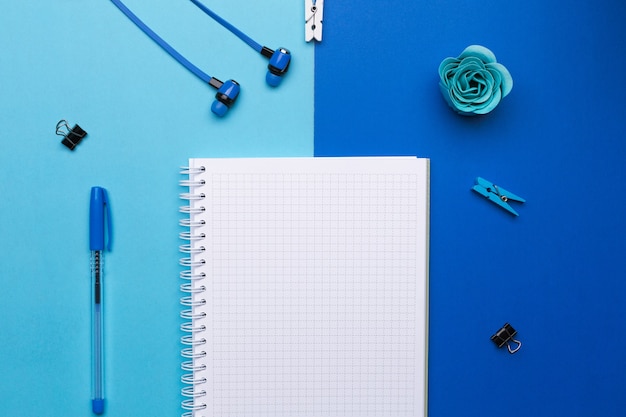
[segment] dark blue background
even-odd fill
[[[626,343],[626,269],[624,204],[626,200],[626,3],[622,0],[583,1],[529,0],[524,1],[452,0],[431,2],[331,0],[325,3],[324,40],[316,47],[315,112],[315,156],[364,155],[415,155],[431,158],[431,206],[429,416],[622,416],[626,407],[626,360],[622,351]],[[445,57],[456,56],[471,43],[489,47],[513,75],[514,89],[489,116],[470,118],[458,116],[448,108],[438,90],[438,65]],[[518,219],[470,191],[475,176],[482,176],[527,199],[518,209]],[[515,327],[524,346],[514,356],[496,348],[489,337],[507,321]]]

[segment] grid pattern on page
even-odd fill
[[[424,389],[424,342],[424,304],[416,277],[423,274],[416,262],[423,244],[417,225],[420,208],[416,173],[288,172],[276,173],[207,173],[207,207],[206,269],[207,357],[207,407],[202,416],[305,416],[316,417],[349,416],[412,417],[422,414]]]

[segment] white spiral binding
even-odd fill
[[[206,396],[206,392],[201,386],[206,383],[206,378],[195,376],[201,371],[205,370],[206,365],[198,365],[196,361],[206,356],[206,352],[196,347],[206,345],[206,339],[198,336],[205,330],[205,325],[196,325],[197,321],[205,317],[206,313],[197,313],[194,309],[207,303],[202,296],[206,289],[204,285],[197,286],[197,282],[205,277],[205,273],[194,273],[193,269],[205,264],[205,260],[194,256],[203,252],[205,247],[195,245],[196,242],[204,238],[204,234],[194,231],[206,223],[202,220],[194,220],[194,215],[204,212],[204,207],[191,204],[192,201],[198,201],[204,198],[204,194],[194,192],[196,188],[205,184],[204,180],[197,180],[193,177],[204,172],[204,167],[181,167],[181,175],[188,175],[188,179],[180,180],[180,186],[188,187],[189,192],[179,194],[180,198],[190,203],[179,208],[180,212],[188,216],[179,220],[179,225],[187,229],[179,234],[179,238],[187,243],[179,245],[179,251],[189,256],[182,257],[179,262],[185,269],[180,272],[180,278],[185,281],[180,285],[180,291],[187,295],[181,297],[180,302],[183,307],[180,316],[184,321],[180,327],[184,334],[181,338],[181,343],[185,346],[181,351],[181,356],[184,358],[181,367],[184,372],[181,380],[185,386],[180,393],[185,398],[180,404],[185,411],[181,417],[193,417],[197,411],[206,409],[207,405],[198,399]]]

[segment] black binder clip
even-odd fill
[[[74,127],[70,129],[68,122],[65,120],[60,120],[56,126],[56,134],[64,138],[61,143],[71,150],[72,150],[87,136],[87,132],[81,128],[77,123]]]
[[[517,352],[521,347],[521,342],[513,338],[518,332],[507,322],[503,327],[496,332],[492,337],[491,335],[491,340],[500,348],[506,344],[508,349],[509,353],[513,354]],[[511,343],[515,343],[517,346],[514,348],[511,347]]]

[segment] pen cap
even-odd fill
[[[108,241],[106,247],[110,251],[111,235],[110,208],[106,189],[99,187],[92,187],[91,191],[89,228],[90,232],[90,250],[95,251],[100,251],[105,249],[105,233],[108,234]],[[108,226],[106,233],[105,232],[105,222]]]

